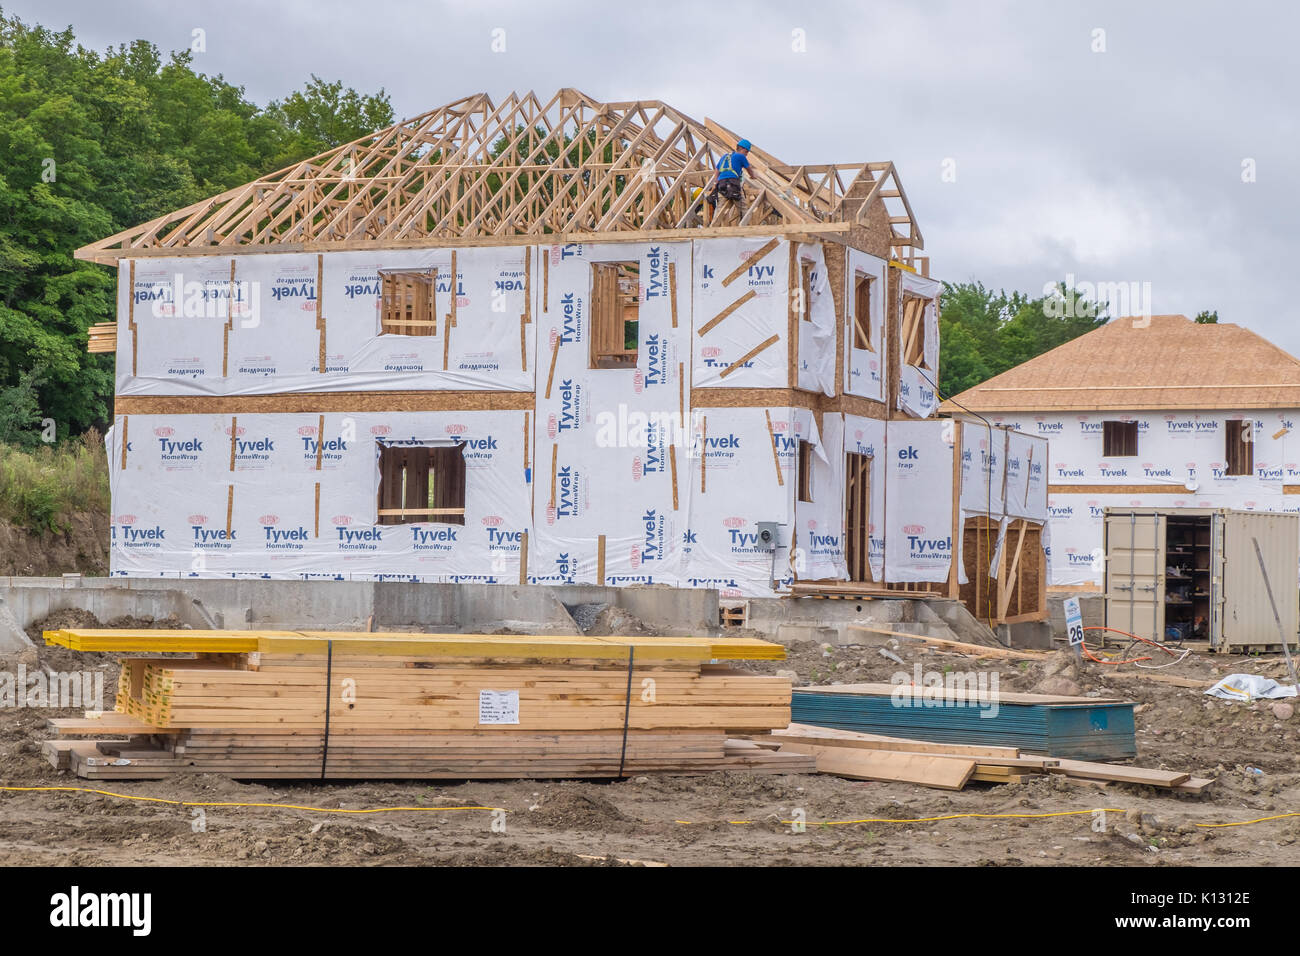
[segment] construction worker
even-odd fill
[[[710,221],[713,219],[720,196],[737,204],[738,209],[743,199],[741,184],[744,171],[751,167],[747,157],[752,144],[744,138],[737,143],[736,150],[720,158],[717,165],[716,183],[708,198],[711,209]]]

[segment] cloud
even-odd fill
[[[260,104],[300,87],[312,72],[366,91],[386,87],[400,115],[412,115],[470,93],[534,89],[544,98],[568,85],[603,99],[660,98],[699,120],[710,115],[790,163],[894,160],[927,240],[933,275],[1032,292],[1070,272],[1087,281],[1151,281],[1156,312],[1218,309],[1221,319],[1249,326],[1295,354],[1300,352],[1300,331],[1284,288],[1300,254],[1300,190],[1294,188],[1300,129],[1295,116],[1292,38],[1300,24],[1300,11],[1291,6],[1236,0],[1228,17],[1219,3],[1144,4],[1121,0],[1076,4],[943,0],[788,4],[772,0],[725,5],[667,0],[648,4],[428,2],[314,0],[107,4],[96,1],[9,0],[8,13],[56,28],[72,24],[82,44],[98,49],[144,36],[164,49],[186,49],[195,26],[207,30],[207,52],[196,57],[197,68],[243,85]],[[956,160],[957,182],[941,181],[941,163]],[[1257,182],[1242,183],[1242,161],[1257,163]],[[492,30],[505,29],[505,52],[492,52]]]

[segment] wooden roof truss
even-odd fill
[[[487,244],[510,237],[636,238],[636,234],[685,229],[691,224],[698,191],[711,185],[718,159],[733,148],[738,136],[710,119],[700,123],[659,101],[599,102],[573,89],[562,89],[544,103],[533,93],[511,94],[496,106],[485,93],[467,97],[80,249],[77,257],[107,263],[137,255],[213,254],[251,248],[280,250],[385,247],[466,241]],[[866,221],[867,211],[877,197],[886,202],[895,257],[910,260],[924,243],[891,163],[788,166],[755,147],[746,181],[745,214],[736,227],[714,231],[732,234],[771,232],[774,227],[799,232],[843,232]]]

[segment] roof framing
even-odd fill
[[[545,236],[552,240],[614,240],[781,232],[837,234],[866,223],[876,199],[885,202],[894,256],[911,261],[924,242],[891,162],[789,166],[757,148],[751,150],[744,217],[736,227],[687,228],[697,191],[710,186],[718,159],[733,148],[738,136],[710,119],[701,123],[657,100],[601,103],[574,89],[562,89],[544,103],[532,92],[508,95],[498,106],[485,94],[469,96],[79,249],[76,257],[111,264],[122,258],[160,256],[529,242]]]

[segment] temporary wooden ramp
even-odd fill
[[[846,233],[883,209],[895,257],[911,261],[924,242],[891,162],[787,165],[757,146],[750,151],[743,216],[735,226],[691,229],[701,190],[712,184],[718,159],[733,149],[740,136],[711,120],[697,121],[657,99],[602,103],[574,89],[562,89],[544,102],[535,93],[510,94],[497,106],[485,93],[469,96],[79,249],[77,257],[105,263],[143,256],[445,245],[504,244],[516,241],[605,239],[771,233],[774,227],[798,233]]]

